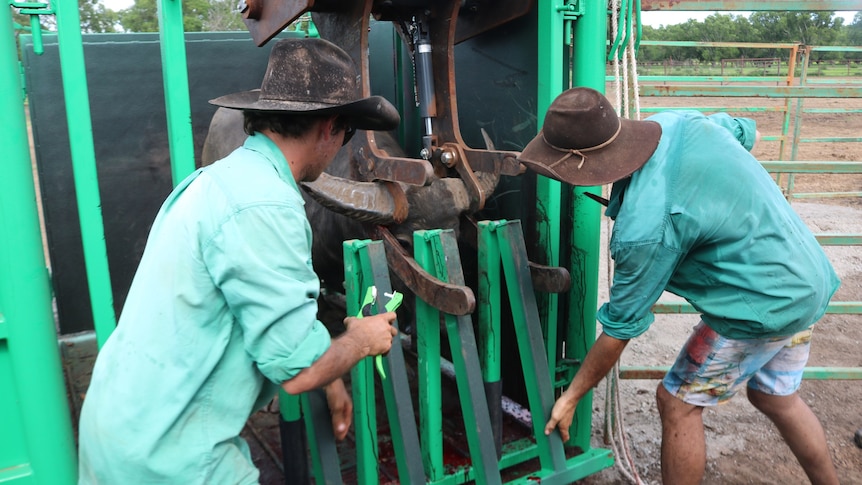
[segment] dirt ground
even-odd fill
[[[808,481],[792,454],[771,423],[740,395],[729,403],[704,413],[707,443],[707,465],[704,484],[800,484]],[[862,450],[854,444],[854,432],[862,427],[862,382],[855,380],[805,380],[800,393],[824,425],[830,450],[842,484],[862,484]],[[660,454],[661,430],[654,396],[657,380],[621,380],[619,386],[619,403],[633,463],[643,483],[661,483]],[[816,325],[809,366],[838,367],[862,367],[862,317],[855,315],[828,314]],[[657,321],[646,334],[630,343],[621,360],[622,365],[670,365],[698,317],[694,315],[657,315]],[[862,234],[862,200],[857,198],[794,199],[792,205],[815,233]],[[862,246],[830,246],[826,251],[843,282],[833,302],[862,301]],[[858,137],[862,131],[862,114],[803,114],[801,133],[802,138],[839,137]],[[862,161],[862,142],[801,143],[797,159],[817,161]],[[797,177],[796,190],[800,192],[862,191],[862,175],[807,175]],[[641,106],[783,106],[785,101],[779,99],[643,98]],[[594,447],[608,447],[603,438],[605,387],[604,381],[596,390],[594,401]],[[758,128],[765,137],[781,134],[782,115],[778,113],[738,113],[758,120]],[[862,99],[807,99],[804,108],[862,108]],[[632,483],[616,466],[582,481],[589,484],[615,484]],[[763,140],[753,152],[761,160],[779,160],[779,142]],[[600,298],[606,297],[606,280]],[[671,294],[661,300],[674,300]]]

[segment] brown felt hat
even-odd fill
[[[362,97],[359,75],[351,58],[342,49],[328,41],[317,38],[301,39],[283,39],[276,43],[271,50],[266,71],[260,89],[229,94],[210,100],[211,104],[232,109],[303,114],[335,114],[348,117],[355,128],[367,130],[394,130],[400,122],[400,116],[395,107],[383,97],[378,96]]]
[[[599,91],[579,86],[563,92],[553,101],[548,109],[542,130],[524,149],[518,159],[529,168],[542,175],[573,185],[585,186],[602,185],[620,180],[640,168],[652,155],[658,145],[661,135],[660,124],[649,121],[636,121],[618,117],[610,102]]]

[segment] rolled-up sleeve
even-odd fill
[[[742,145],[746,150],[751,151],[756,141],[756,124],[755,120],[748,118],[735,118],[725,113],[717,113],[707,116],[711,121],[727,129]]]
[[[311,232],[302,207],[259,205],[240,209],[223,223],[213,240],[209,242],[203,253],[216,285],[222,291],[231,313],[242,329],[245,348],[263,375],[276,384],[289,380],[320,357],[330,346],[330,333],[316,318],[319,281],[311,266]]]
[[[603,326],[603,332],[612,337],[622,340],[634,338],[645,332],[653,322],[655,318],[651,310],[654,303],[659,299],[679,261],[680,256],[679,252],[666,248],[663,244],[656,242],[635,245],[612,249],[612,255],[615,262],[613,284],[611,288],[609,301],[600,308],[596,317]]]

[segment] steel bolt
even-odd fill
[[[455,163],[455,158],[456,158],[454,154],[448,151],[446,151],[441,154],[441,162],[447,166],[448,167],[452,167]]]

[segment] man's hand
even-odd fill
[[[351,398],[346,389],[343,381],[340,378],[335,380],[324,388],[331,416],[334,437],[339,441],[343,440],[346,436],[352,421],[353,406]]]
[[[564,442],[569,440],[569,429],[572,423],[574,412],[579,400],[573,396],[568,392],[564,392],[555,403],[550,418],[545,427],[545,434],[550,435],[554,428],[558,428]]]
[[[364,318],[350,318],[344,319],[348,329],[338,337],[332,340],[330,348],[318,359],[291,379],[282,383],[282,388],[289,394],[296,395],[309,390],[326,386],[349,371],[359,361],[366,357],[378,355],[388,352],[391,348],[393,337],[398,333],[396,328],[391,325],[397,316],[393,311]]]
[[[397,335],[398,331],[392,324],[396,318],[396,312],[389,312],[361,318],[352,317],[348,317],[343,321],[347,329],[346,335],[359,346],[363,356],[373,356],[385,354],[391,349],[393,337]]]

